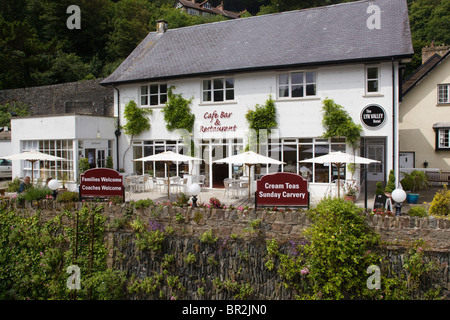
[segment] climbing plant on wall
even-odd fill
[[[276,128],[278,125],[276,113],[276,108],[275,103],[271,96],[269,96],[264,105],[257,104],[254,110],[248,110],[245,116],[250,128],[254,130],[256,137],[249,137],[252,139],[256,139],[256,144],[258,147],[258,144],[261,132],[259,131],[266,129],[269,134],[270,130]]]
[[[127,152],[133,144],[134,137],[150,129],[151,127],[150,120],[148,116],[152,114],[152,109],[140,108],[138,107],[135,101],[131,100],[126,104],[124,111],[124,116],[127,121],[123,127],[125,134],[130,135],[130,144],[124,154],[123,159],[123,164],[125,161],[125,156]]]
[[[323,117],[322,124],[325,130],[324,134],[321,136],[324,138],[334,138],[345,137],[348,145],[355,149],[360,141],[361,134],[363,131],[362,126],[355,124],[353,120],[344,107],[340,105],[335,103],[334,100],[328,98],[323,101],[323,105],[322,109]]]
[[[182,94],[177,94],[173,93],[174,86],[170,86],[167,96],[168,98],[164,108],[163,106],[162,112],[163,112],[167,130],[172,131],[179,129],[192,133],[193,128],[195,119],[195,115],[191,111],[190,105],[193,99],[187,99],[183,98]],[[194,144],[192,139],[190,139],[190,136],[185,136],[182,134],[184,139],[187,146],[190,150],[190,155],[193,156],[194,154]],[[190,140],[190,143],[187,141]]]

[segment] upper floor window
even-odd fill
[[[147,105],[153,106],[164,105],[167,100],[167,84],[151,84],[149,85],[141,86],[140,92],[141,102],[141,106],[149,106]]]
[[[379,80],[380,72],[379,67],[367,67],[366,70],[366,93],[378,93],[379,91],[379,86],[380,78]]]
[[[316,72],[293,72],[289,73],[283,73],[278,75],[278,98],[296,98],[316,95]]]
[[[202,96],[203,102],[215,102],[230,101],[234,100],[234,78],[213,78],[215,79],[203,80],[202,85]]]
[[[439,84],[438,87],[438,104],[446,104],[450,103],[449,92],[450,84]]]

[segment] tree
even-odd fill
[[[35,31],[27,21],[18,21],[8,22],[0,16],[0,68],[2,71],[0,74],[0,89],[26,87],[31,86],[36,83],[40,76],[48,67],[48,56],[53,49],[51,47],[52,43],[44,43],[39,40]]]
[[[107,49],[108,57],[109,61],[128,56],[150,31],[149,22],[152,16],[151,8],[145,0],[123,0],[114,4],[114,14],[112,20],[112,29],[108,36]]]
[[[11,128],[10,120],[12,115],[19,116],[27,116],[31,114],[29,105],[21,102],[17,102],[13,101],[15,102],[8,102],[2,105],[0,105],[0,127],[6,127]]]

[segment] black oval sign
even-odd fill
[[[385,123],[386,119],[386,113],[385,111],[381,106],[377,105],[368,105],[362,110],[361,115],[361,120],[364,125],[370,128],[376,128],[380,127]]]

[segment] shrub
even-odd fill
[[[68,192],[63,192],[58,194],[56,200],[56,201],[61,202],[77,202],[79,199],[79,193],[75,192],[67,191]]]
[[[154,205],[154,203],[152,199],[142,199],[135,201],[134,204],[135,209],[138,209],[147,208],[153,205]]]
[[[401,184],[404,190],[409,190],[414,193],[417,191],[420,191],[427,188],[428,186],[428,180],[426,175],[423,171],[414,170],[410,173],[404,173],[404,178],[401,180]]]
[[[177,197],[177,200],[175,204],[176,205],[180,206],[180,207],[186,204],[188,204],[189,200],[189,196],[184,193],[180,193]]]
[[[376,195],[384,195],[382,184],[381,182],[377,182],[376,185]]]
[[[444,188],[436,193],[431,203],[430,210],[429,208],[429,213],[432,215],[445,216],[449,215],[450,211],[449,205],[450,203],[450,191],[448,191],[446,186],[444,184]]]
[[[361,298],[364,294],[367,278],[366,268],[370,265],[379,263],[379,256],[369,251],[379,243],[379,237],[367,227],[362,209],[358,208],[355,204],[338,198],[334,199],[328,198],[321,201],[314,210],[309,213],[312,224],[305,232],[307,243],[302,246],[298,246],[299,252],[295,255],[280,255],[280,267],[279,272],[286,284],[294,286],[299,292],[299,297],[307,299],[344,299]]]
[[[17,192],[19,189],[21,181],[20,180],[18,177],[15,177],[12,181],[7,183],[7,192]]]
[[[47,187],[29,187],[22,193],[18,195],[17,199],[20,201],[38,201],[44,199],[45,199],[52,194],[52,190]]]
[[[425,207],[415,206],[417,207],[413,207],[409,210],[408,215],[411,216],[421,217],[426,217],[428,215],[427,210]]]
[[[388,193],[392,193],[392,191],[396,188],[395,183],[395,175],[393,170],[390,170],[390,171],[387,184],[385,188],[385,192]]]
[[[202,234],[199,239],[202,243],[206,243],[213,244],[217,242],[218,239],[219,238],[214,236],[212,229],[210,229]]]

